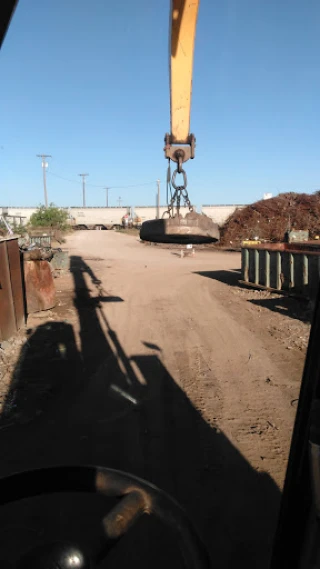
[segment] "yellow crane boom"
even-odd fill
[[[194,137],[190,132],[190,119],[192,88],[193,61],[197,19],[200,0],[171,0],[171,8],[170,17],[171,21],[170,32],[170,124],[171,132],[165,136],[165,156],[178,163],[178,170],[181,171],[182,163],[189,159],[194,157],[194,151],[195,141]]]
[[[171,39],[170,68],[170,88],[171,110],[171,142],[177,144],[189,144],[190,115],[192,88],[192,80],[194,49],[197,19],[200,0],[172,0],[171,9]]]
[[[170,23],[170,132],[165,135],[165,156],[169,161],[167,176],[167,202],[168,208],[162,218],[144,222],[141,227],[140,238],[146,241],[178,243],[189,245],[219,241],[219,226],[208,217],[195,211],[189,199],[187,188],[187,177],[182,165],[190,158],[194,158],[195,138],[190,132],[190,120],[194,50],[198,12],[200,0],[171,0]],[[171,177],[170,160],[178,164]],[[182,206],[189,209],[184,218],[180,212]],[[176,179],[177,174],[183,175],[179,183]]]

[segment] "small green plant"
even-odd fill
[[[43,205],[40,205],[38,209],[35,213],[31,215],[30,220],[30,225],[35,228],[38,227],[48,227],[57,229],[64,230],[68,227],[67,218],[68,220],[68,213],[64,210],[57,207],[52,203],[47,208]]]

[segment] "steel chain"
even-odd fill
[[[194,211],[192,206],[188,195],[187,186],[187,177],[186,173],[182,168],[180,172],[178,168],[173,172],[171,180],[171,184],[175,191],[171,197],[170,203],[168,203],[168,210],[164,214],[168,213],[169,217],[173,217],[174,212],[174,208],[176,207],[178,216],[180,215],[181,199],[183,199],[184,205],[188,207],[190,212]],[[184,184],[179,186],[176,185],[175,181],[177,173],[183,174],[183,180]]]

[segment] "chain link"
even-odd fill
[[[181,202],[183,200],[185,207],[188,207],[190,212],[194,211],[192,206],[188,195],[187,186],[187,177],[186,173],[182,168],[180,172],[178,167],[173,173],[170,181],[170,159],[169,161],[168,173],[167,186],[167,201],[168,199],[168,189],[170,189],[171,200],[168,204],[168,209],[164,214],[168,213],[169,217],[174,217],[174,210],[176,207],[178,218],[180,214]],[[176,185],[176,174],[181,173],[183,177],[183,185]],[[174,189],[174,193],[172,195],[171,185]]]
[[[179,188],[186,189],[187,185],[187,176],[185,170],[181,169],[181,171],[179,172],[178,168],[173,172],[172,176],[171,183],[174,189],[176,190]],[[181,173],[183,177],[183,184],[179,186],[176,185],[176,176],[178,173]]]

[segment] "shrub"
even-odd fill
[[[30,216],[30,225],[33,227],[49,227],[57,229],[64,230],[68,227],[67,218],[68,220],[68,213],[64,210],[57,207],[53,204],[50,204],[50,206],[46,208],[44,205],[39,206],[38,210]]]

